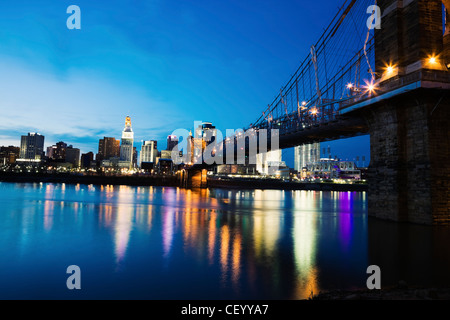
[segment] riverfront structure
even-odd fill
[[[131,119],[128,115],[125,120],[125,127],[122,133],[122,136],[120,148],[120,161],[128,163],[128,167],[131,168],[133,164],[133,160],[134,152],[133,151],[134,134],[132,130]]]
[[[20,154],[20,160],[27,161],[39,161],[43,159],[44,153],[44,139],[46,138],[38,133],[28,133],[28,135],[21,137]]]
[[[142,141],[142,145],[140,155],[140,161],[139,165],[141,168],[151,163],[153,167],[156,162],[157,157],[158,153],[157,146],[157,141],[153,140],[149,140],[151,141]]]
[[[115,138],[111,137],[103,137],[105,138],[99,140],[98,152],[96,156],[96,161],[108,160],[111,158],[116,157],[120,157],[120,140],[116,140]]]
[[[306,144],[298,146],[294,148],[294,169],[298,172],[300,172],[310,164],[316,162],[320,159],[320,143],[313,143],[311,144]]]

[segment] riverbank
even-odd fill
[[[124,176],[90,175],[82,175],[66,173],[51,174],[43,173],[22,173],[0,172],[0,181],[6,182],[27,183],[63,183],[72,184],[115,185],[146,186],[155,186],[178,187],[179,183],[176,176],[159,176],[155,175],[149,176]],[[289,190],[335,191],[367,191],[367,184],[361,184],[316,183],[294,182],[271,179],[232,179],[214,178],[208,177],[207,184],[207,188],[244,189],[260,189]]]
[[[32,174],[0,173],[0,181],[5,182],[28,183],[61,183],[72,184],[115,185],[146,186],[161,186],[174,187],[178,186],[177,178],[173,176],[121,176],[87,175],[80,175],[64,173],[56,174]]]
[[[246,179],[242,178],[238,179],[208,178],[208,187],[213,188],[245,189],[264,189],[287,190],[301,190],[324,191],[368,191],[368,184],[348,184],[328,183],[298,182],[277,180],[275,179]]]
[[[370,290],[336,291],[321,293],[310,298],[309,300],[450,300],[450,288],[432,288],[410,287],[400,283],[400,284],[394,287],[378,290]]]

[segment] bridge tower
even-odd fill
[[[442,0],[378,0],[381,11],[381,28],[375,31],[375,75],[379,84],[380,94],[364,113],[369,127],[371,143],[371,162],[369,170],[369,215],[391,220],[427,224],[450,224],[450,73],[446,66],[450,67],[450,27],[444,32],[443,24]],[[450,6],[449,0],[443,2]]]

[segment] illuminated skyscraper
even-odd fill
[[[158,152],[157,147],[157,141],[153,140],[149,140],[151,141],[142,141],[142,146],[140,156],[140,165],[142,168],[142,163],[150,163],[154,164],[156,161],[157,156]]]
[[[38,133],[28,133],[28,136],[22,136],[21,139],[20,154],[20,158],[26,160],[40,160],[43,158],[44,150],[44,137]]]
[[[123,131],[122,136],[120,150],[120,160],[125,162],[129,162],[129,165],[130,169],[132,167],[133,159],[133,150],[134,134],[132,130],[131,122],[131,118],[127,115],[125,122],[125,127]]]
[[[302,172],[303,168],[307,167],[307,165],[312,163],[320,161],[320,143],[313,143],[311,144],[307,144],[295,147],[294,156],[295,160],[295,168],[298,172]]]

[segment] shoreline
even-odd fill
[[[0,182],[23,183],[57,183],[95,185],[118,185],[141,186],[148,186],[177,187],[178,185],[177,177],[167,176],[109,176],[87,175],[61,174],[30,174],[0,173]]]
[[[343,191],[341,192],[350,191],[359,191],[361,192],[368,191],[368,184],[347,184],[302,182],[286,182],[279,180],[269,180],[247,179],[241,179],[237,180],[233,179],[222,179],[212,178],[208,180],[208,187],[213,188],[242,189],[257,189],[288,190],[298,190],[321,191]]]
[[[450,288],[446,287],[431,287],[409,286],[401,281],[398,285],[390,287],[383,288],[380,290],[359,289],[351,290],[337,290],[321,292],[316,295],[313,294],[311,297],[304,300],[318,300],[322,301],[343,300],[446,300],[450,300]]]
[[[21,183],[58,183],[94,185],[118,185],[141,186],[180,187],[180,184],[176,176],[111,176],[89,175],[79,175],[63,173],[57,174],[34,174],[0,173],[0,182]],[[365,192],[368,188],[367,184],[346,184],[324,183],[286,182],[280,180],[270,179],[226,179],[208,178],[206,189],[207,188],[238,189],[253,190],[259,189],[264,190],[298,190],[321,191],[333,191],[350,192],[354,191]]]

